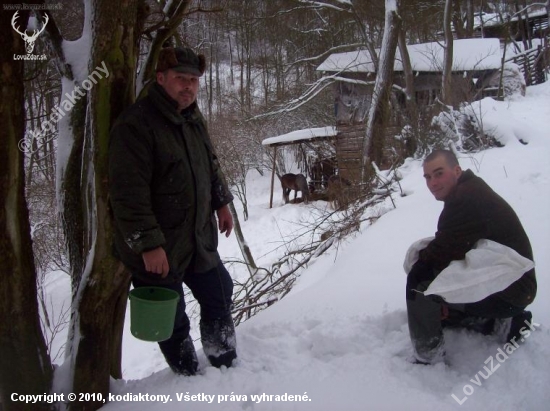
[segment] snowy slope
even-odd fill
[[[497,129],[506,138],[507,146],[460,158],[462,167],[471,169],[483,178],[515,208],[532,241],[540,292],[531,308],[535,322],[541,324],[518,349],[504,358],[498,350],[503,346],[493,338],[462,331],[447,331],[447,351],[450,365],[422,366],[409,364],[406,360],[411,351],[406,320],[404,290],[406,278],[402,268],[405,251],[413,241],[433,234],[442,204],[434,200],[424,185],[420,161],[409,160],[401,169],[406,197],[395,197],[397,209],[389,202],[378,207],[379,220],[346,243],[313,261],[304,272],[292,292],[279,302],[237,328],[239,359],[236,367],[222,370],[207,366],[203,353],[198,351],[203,373],[194,377],[175,376],[167,367],[156,345],[135,340],[127,330],[124,342],[124,381],[112,381],[112,392],[121,397],[105,406],[106,410],[292,410],[548,410],[550,398],[550,280],[548,274],[550,270],[550,165],[550,87],[549,83],[529,88],[527,97],[503,103],[487,99],[480,104],[485,126]],[[245,236],[260,264],[272,261],[281,238],[296,229],[294,223],[310,215],[313,207],[324,207],[321,202],[308,205],[284,205],[278,198],[273,209],[269,209],[269,176],[250,175],[250,219],[242,224]],[[239,256],[235,238],[221,240],[220,250],[223,257]],[[129,401],[139,395],[170,395],[168,402]],[[287,393],[305,401],[275,401]],[[518,140],[529,141],[527,146]]]

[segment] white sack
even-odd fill
[[[435,294],[440,296],[449,303],[471,303],[479,301],[493,294],[503,290],[516,281],[525,273],[534,267],[534,262],[518,254],[515,250],[496,242],[484,238],[475,243],[474,248],[467,252],[464,260],[453,260],[436,278],[423,294],[428,295]]]
[[[411,271],[412,267],[418,260],[419,256],[419,252],[428,246],[428,245],[435,237],[430,237],[424,238],[415,242],[411,245],[407,251],[403,265],[404,270],[407,275]]]

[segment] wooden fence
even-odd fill
[[[541,84],[547,80],[547,76],[546,72],[550,65],[549,57],[550,49],[548,46],[548,39],[545,42],[546,44],[544,48],[541,44],[537,47],[518,54],[506,59],[506,62],[512,62],[518,65],[520,70],[524,76],[525,81],[527,86],[532,85]]]

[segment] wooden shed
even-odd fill
[[[495,13],[484,13],[476,17],[474,27],[474,35],[477,37],[506,39],[505,38],[511,37],[516,41],[520,41],[546,37],[550,35],[547,10],[543,7],[529,11],[526,11],[512,17]]]
[[[273,149],[273,161],[271,181],[270,200],[270,208],[272,208],[273,202],[273,196],[275,180],[277,151],[281,147],[291,145],[303,144],[305,145],[318,144],[322,142],[334,142],[337,132],[336,128],[332,126],[321,127],[297,130],[281,135],[264,139],[262,145]],[[307,166],[310,183],[320,188],[323,184],[324,176],[331,176],[334,172],[334,166],[331,165],[332,161],[329,155],[324,158],[321,157],[311,164]]]
[[[546,81],[548,77],[547,73],[550,66],[550,33],[548,12],[545,7],[534,7],[517,15],[510,16],[493,13],[484,13],[476,17],[474,28],[474,36],[488,38],[499,38],[503,44],[510,44],[510,38],[516,43],[508,48],[508,52],[506,56],[506,61],[516,63],[524,77],[526,85],[540,84]],[[518,44],[525,50],[517,52]]]
[[[352,52],[332,54],[318,67],[317,71],[336,74],[343,79],[335,84],[335,105],[337,124],[357,124],[363,122],[368,112],[376,70],[369,53],[365,49]],[[477,79],[487,78],[489,74],[498,71],[501,65],[502,52],[499,39],[493,38],[487,39],[469,39],[455,40],[453,44],[453,82],[462,89],[469,91],[475,87],[482,88],[483,84],[476,84]],[[441,43],[437,42],[407,45],[414,77],[415,97],[419,104],[430,104],[441,91],[442,68],[444,64],[444,49]],[[394,84],[399,87],[405,88],[405,83],[400,53],[397,49],[394,67]]]
[[[339,79],[333,85],[335,115],[337,128],[336,153],[340,175],[353,182],[360,182],[366,119],[369,112],[376,73],[376,68],[367,50],[358,50],[352,52],[331,54],[316,70],[335,76]],[[501,47],[498,39],[465,39],[454,41],[452,77],[453,89],[463,94],[456,95],[457,101],[467,101],[478,91],[486,86],[484,81],[489,80],[501,67]],[[432,42],[407,46],[414,75],[415,98],[419,106],[433,104],[440,93],[444,58],[444,50],[441,43]],[[405,80],[399,50],[397,50],[394,68],[394,102],[399,106],[393,111],[395,118],[390,120],[390,126],[386,132],[391,133],[400,128],[396,119],[400,103],[404,105],[404,94]]]

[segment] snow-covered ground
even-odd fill
[[[202,372],[194,377],[176,376],[168,369],[156,344],[142,342],[132,337],[127,323],[123,352],[124,381],[112,381],[112,392],[118,396],[103,408],[107,410],[294,410],[498,410],[547,410],[550,402],[550,251],[550,82],[528,88],[526,97],[504,102],[482,101],[481,109],[485,128],[496,128],[507,146],[460,157],[461,167],[472,169],[509,202],[518,214],[531,240],[534,251],[539,290],[531,309],[535,323],[541,324],[516,351],[505,356],[498,350],[503,345],[494,339],[465,331],[445,331],[449,365],[423,366],[413,365],[406,361],[411,352],[406,319],[404,291],[406,277],[401,266],[408,246],[417,239],[433,235],[442,204],[434,199],[425,186],[420,161],[408,160],[400,170],[405,197],[394,196],[396,208],[389,202],[377,207],[381,218],[339,247],[317,258],[304,271],[290,294],[237,328],[239,360],[234,368],[219,370],[208,365],[197,341]],[[248,188],[250,219],[242,224],[246,239],[260,265],[272,262],[283,237],[288,237],[315,208],[325,207],[324,202],[283,206],[277,186],[274,208],[269,210],[269,177],[251,173]],[[223,258],[241,257],[233,236],[220,239],[220,251]],[[49,284],[58,304],[68,294],[65,280],[53,275]],[[167,402],[145,402],[144,394],[170,396]]]

